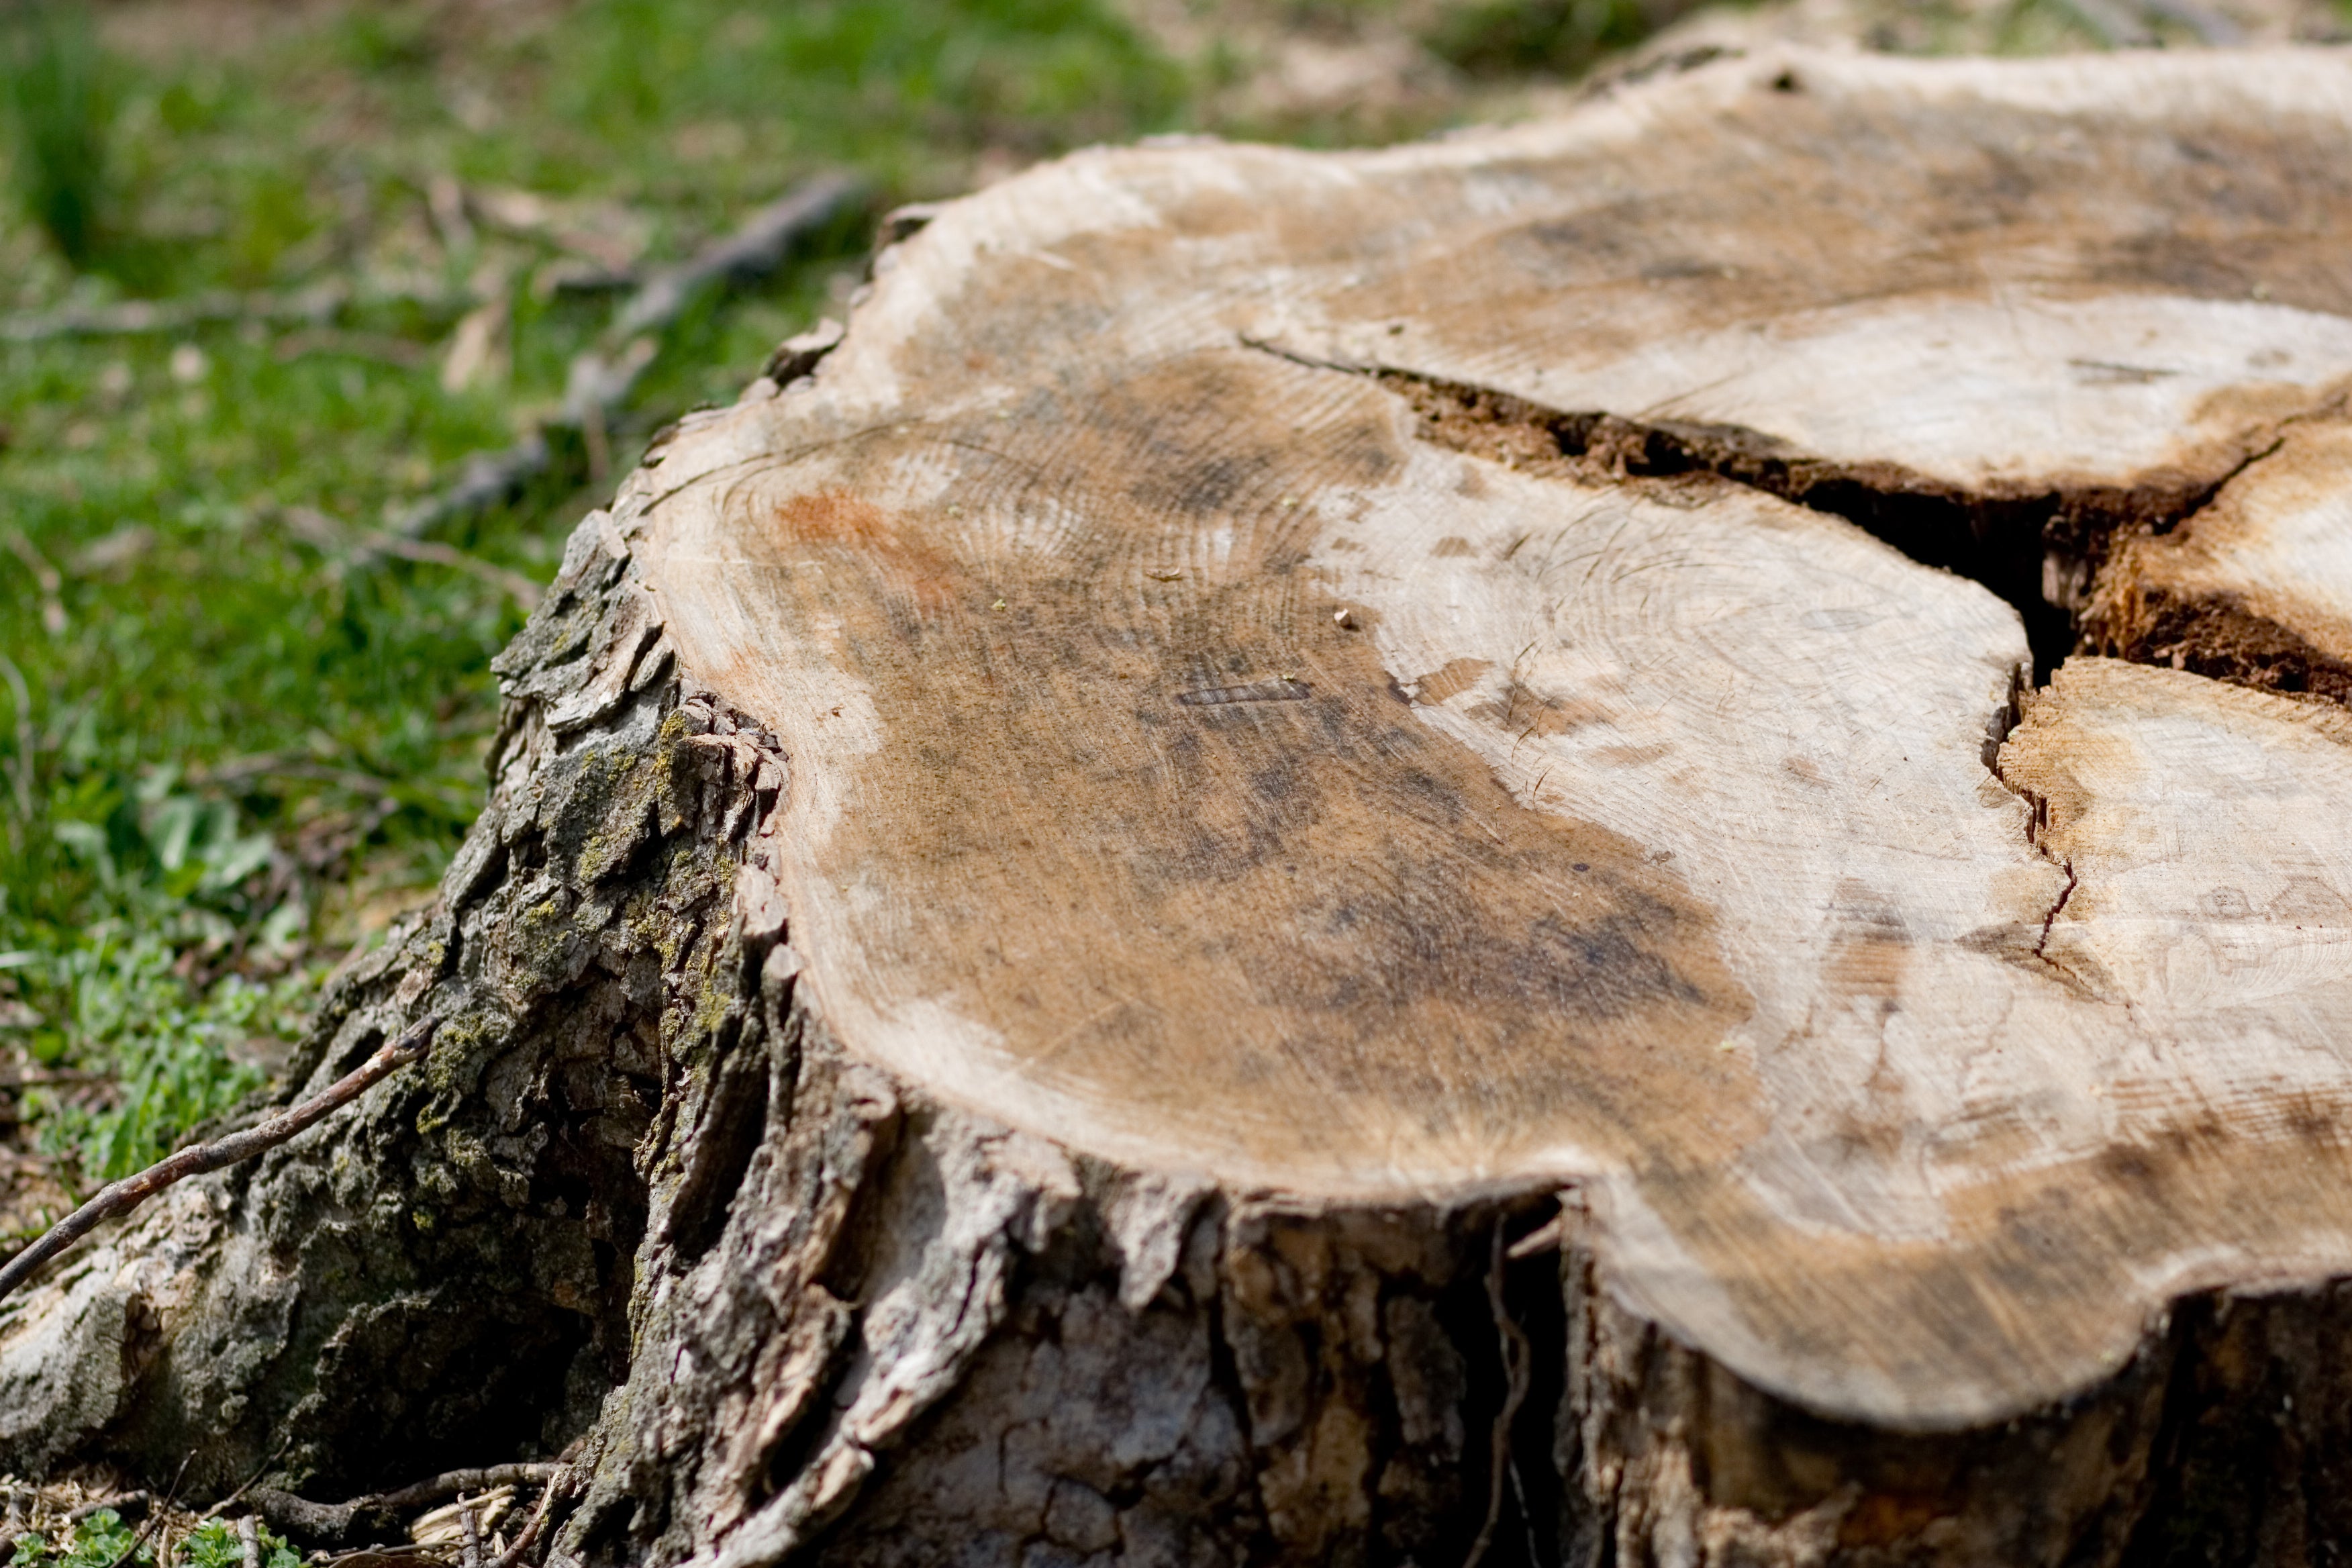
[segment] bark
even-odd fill
[[[181,1185],[0,1307],[0,1456],[22,1471],[99,1455],[218,1494],[266,1467],[272,1492],[330,1504],[444,1469],[571,1456],[549,1563],[2027,1563],[2320,1562],[2352,1522],[2352,1295],[2342,1067],[2352,722],[2328,697],[2346,661],[2342,428],[2352,343],[2343,194],[2344,60],[2284,55],[1992,67],[1773,56],[1624,87],[1559,125],[1346,159],[1202,146],[1086,155],[903,224],[847,331],[797,342],[734,408],[693,416],[572,538],[556,581],[498,669],[508,700],[486,806],[429,909],[337,978],[286,1094],[312,1092],[423,1018],[440,1020],[433,1055],[254,1164]],[[1978,353],[2030,270],[2041,326]],[[368,1511],[273,1507],[324,1539]],[[2248,301],[2239,257],[2290,302]]]

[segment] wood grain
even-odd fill
[[[1558,123],[1344,156],[1209,145],[1084,153],[955,204],[879,262],[877,285],[814,378],[694,424],[663,454],[635,547],[682,665],[775,732],[793,761],[778,869],[810,1004],[849,1050],[966,1106],[1121,1164],[1328,1198],[1388,1203],[1558,1183],[1584,1186],[1618,1298],[1759,1385],[1822,1413],[1918,1429],[2002,1419],[2114,1372],[2178,1293],[2352,1271],[2343,1041],[2352,1022],[2352,750],[2333,710],[2251,691],[2190,616],[2181,669],[2078,659],[2018,706],[2032,652],[2011,604],[1874,539],[1925,505],[2011,526],[2061,603],[2233,605],[2338,663],[2351,585],[2340,413],[2352,374],[2352,60],[2289,50],[2262,57],[1922,63],[1796,54],[1732,60],[1607,96]]]

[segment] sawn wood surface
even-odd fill
[[[841,345],[806,379],[691,422],[661,456],[636,551],[682,666],[781,736],[792,767],[774,858],[805,997],[846,1049],[955,1101],[1122,1166],[1358,1204],[1558,1184],[1583,1193],[1605,1281],[1622,1301],[1758,1385],[1824,1414],[1922,1430],[2001,1419],[2109,1374],[2181,1293],[2352,1273],[2352,721],[2336,702],[2352,653],[2352,58],[2284,51],[1993,63],[1772,54],[1613,89],[1565,120],[1375,153],[1328,154],[1197,142],[1079,154],[957,202],[883,258]],[[2015,601],[2081,611],[2091,644],[2041,687]]]

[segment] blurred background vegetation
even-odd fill
[[[1675,0],[5,0],[0,6],[7,208],[0,216],[0,1244],[39,1228],[88,1185],[138,1167],[268,1079],[332,963],[425,897],[478,806],[497,692],[487,670],[578,520],[659,426],[693,405],[732,398],[778,340],[841,308],[882,206],[963,191],[1075,144],[1174,130],[1331,144],[1397,138],[1564,103],[1582,75],[1679,19]],[[746,213],[825,167],[861,173],[875,199],[755,289],[708,293],[664,333],[652,369],[595,451],[573,443],[524,494],[406,532],[388,527],[478,452],[503,447],[544,421],[634,280],[721,236]],[[1899,48],[2040,49],[2114,44],[2113,0],[1787,0],[1779,7],[1681,27],[1767,26]],[[2266,25],[2312,35],[2344,24],[2344,0],[2274,1]],[[2147,10],[2168,37],[2196,22],[2178,2]]]

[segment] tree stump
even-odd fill
[[[488,806],[426,912],[341,976],[293,1079],[322,1083],[414,1018],[443,1019],[430,1059],[257,1165],[183,1188],[0,1310],[0,1458],[26,1468],[99,1453],[222,1491],[261,1467],[313,1499],[570,1447],[585,1485],[552,1560],[605,1564],[2312,1563],[2352,1530],[2352,58],[2288,52],[1928,63],[1796,52],[1717,59],[1605,89],[1563,121],[1361,154],[1181,142],[1080,154],[898,225],[846,331],[793,342],[735,407],[691,416],[574,536],[548,599],[498,666],[509,697]]]

